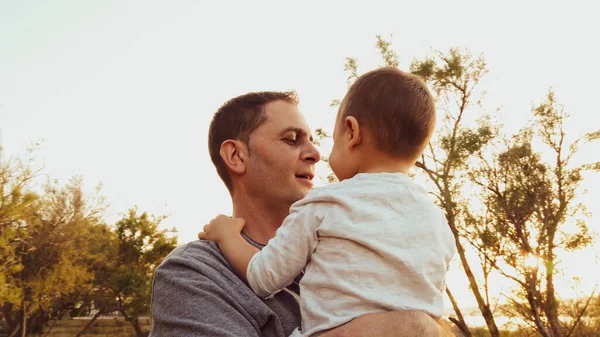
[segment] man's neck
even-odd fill
[[[289,212],[289,207],[285,207],[272,205],[265,205],[247,197],[239,197],[233,196],[233,217],[244,218],[246,222],[243,231],[248,237],[259,244],[266,245],[270,239],[274,237],[278,229]]]

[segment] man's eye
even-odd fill
[[[290,144],[294,145],[298,143],[298,140],[293,138],[288,138],[284,139],[284,141]]]

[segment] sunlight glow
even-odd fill
[[[523,265],[528,268],[536,270],[539,269],[540,263],[540,258],[537,256],[533,254],[527,254],[523,262]]]

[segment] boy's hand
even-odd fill
[[[210,223],[204,226],[203,231],[198,233],[198,239],[202,240],[206,240],[215,241],[218,243],[224,239],[239,235],[241,231],[245,224],[245,220],[241,218],[233,218],[223,215],[219,215],[210,221]]]

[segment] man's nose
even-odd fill
[[[307,142],[307,147],[303,154],[303,160],[311,163],[314,164],[320,161],[321,159],[320,154],[318,150],[314,145],[312,142]]]

